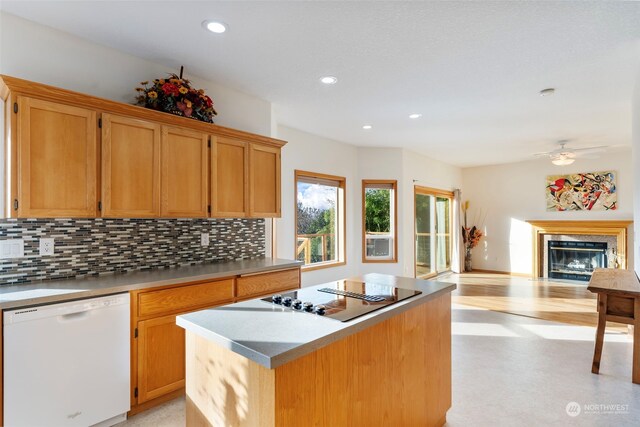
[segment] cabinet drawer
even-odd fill
[[[233,296],[233,279],[217,281],[189,285],[173,288],[141,293],[138,298],[138,313],[139,317],[143,317],[174,312],[185,311],[199,307],[218,304],[232,300]]]
[[[300,288],[300,270],[296,268],[294,269],[286,270],[269,273],[243,276],[237,279],[237,283],[236,298],[245,298],[255,296],[264,295],[272,292]]]

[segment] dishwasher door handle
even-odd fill
[[[60,322],[70,322],[74,321],[81,320],[89,316],[89,311],[90,313],[91,309],[86,310],[57,316]]]

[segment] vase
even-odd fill
[[[465,253],[464,264],[464,271],[467,272],[472,272],[472,256],[471,247],[466,247]]]

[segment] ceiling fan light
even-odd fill
[[[575,159],[568,157],[564,156],[561,156],[554,158],[551,160],[554,165],[561,166],[569,165],[575,162]]]

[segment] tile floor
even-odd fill
[[[479,426],[640,426],[640,385],[631,384],[632,341],[628,335],[613,331],[606,334],[600,375],[596,376],[590,373],[595,331],[593,327],[570,325],[458,305],[454,305],[452,315],[453,406],[448,413],[448,427]],[[140,426],[166,427],[185,426],[184,399],[179,399],[133,417],[119,426],[125,427]],[[567,406],[572,402],[577,403],[581,413],[567,414]]]

